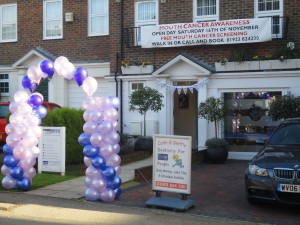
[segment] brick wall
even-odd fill
[[[43,40],[43,0],[19,0],[17,1],[4,1],[7,2],[16,2],[18,10],[18,41],[10,43],[0,43],[0,55],[4,57],[0,57],[0,65],[10,65],[23,56],[35,47],[39,46],[57,56],[64,55],[72,62],[77,61],[90,61],[105,62],[109,61],[109,36],[104,36],[88,37],[87,34],[88,31],[87,26],[87,0],[63,0],[63,15],[67,12],[73,12],[74,16],[74,22],[63,22],[63,38],[54,40]],[[0,4],[5,3],[2,0]]]
[[[177,55],[183,53],[189,53],[198,58],[203,60],[210,65],[214,67],[214,62],[219,61],[222,57],[230,58],[230,57],[236,49],[242,50],[243,49],[249,53],[249,55],[259,55],[272,54],[280,48],[286,46],[287,42],[292,41],[296,43],[296,48],[300,43],[299,39],[300,35],[300,30],[298,26],[300,18],[299,14],[300,10],[300,5],[296,0],[288,1],[284,0],[284,16],[289,17],[290,19],[288,38],[287,40],[279,39],[267,42],[248,44],[213,45],[205,45],[186,47],[162,48],[142,49],[138,47],[134,48],[125,48],[124,57],[127,60],[132,62],[149,60],[154,63],[157,68],[165,63]],[[159,3],[159,24],[178,23],[188,23],[193,21],[192,14],[192,1],[173,1],[167,0],[165,4]],[[254,1],[240,0],[220,0],[220,20],[250,18],[254,18]],[[133,27],[134,25],[134,0],[127,0],[124,5],[124,28]],[[115,71],[115,61],[111,61],[112,71]],[[110,36],[115,36],[112,32]]]

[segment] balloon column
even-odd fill
[[[118,113],[117,109],[119,104],[118,98],[110,97],[87,97],[83,103],[83,108],[87,110],[83,114],[85,122],[83,127],[84,133],[81,134],[78,139],[79,143],[83,146],[84,162],[87,165],[85,183],[87,187],[85,194],[86,199],[93,201],[100,199],[106,202],[111,202],[121,194],[120,186],[122,182],[119,176],[120,172],[120,164],[121,160],[118,154],[120,150],[119,142],[120,138],[117,132],[119,130],[118,117]]]
[[[77,84],[82,87],[87,96],[84,100],[82,107],[86,110],[83,115],[85,122],[83,129],[84,133],[81,134],[78,139],[79,144],[83,146],[84,162],[87,166],[85,182],[87,188],[85,195],[87,200],[94,201],[99,199],[106,202],[110,202],[121,195],[121,191],[120,186],[122,182],[119,176],[121,171],[120,164],[121,160],[118,154],[120,149],[119,142],[120,137],[117,131],[119,130],[118,115],[119,100],[115,97],[92,97],[98,87],[96,79],[88,76],[87,70],[81,67],[77,68],[64,56],[59,56],[54,63],[48,60],[44,60],[37,66],[33,66],[28,69],[27,75],[23,77],[22,84],[26,91],[19,91],[15,93],[14,100],[9,107],[11,114],[8,124],[5,129],[7,136],[6,143],[3,148],[5,155],[4,164],[1,168],[1,172],[4,176],[2,181],[2,185],[5,189],[18,188],[25,191],[29,190],[32,182],[32,178],[37,174],[34,166],[41,149],[37,148],[38,140],[42,133],[41,125],[41,119],[46,116],[47,110],[42,106],[43,96],[39,93],[34,92],[37,86],[45,79],[52,78],[55,72],[60,76],[69,80],[74,79]]]

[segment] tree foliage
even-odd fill
[[[210,97],[204,101],[200,102],[198,109],[198,116],[199,118],[203,118],[209,121],[210,122],[214,122],[215,124],[215,136],[217,139],[217,125],[220,120],[224,118],[226,110],[225,107],[224,103],[221,99],[213,97]]]
[[[282,96],[276,97],[276,99],[270,104],[270,108],[268,114],[272,119],[273,120],[278,120],[285,119],[289,118],[300,117],[300,97],[289,96],[285,95],[286,96]]]
[[[131,111],[138,110],[138,112],[142,115],[144,115],[144,136],[146,136],[146,125],[145,120],[147,111],[152,110],[150,111],[158,112],[164,106],[162,102],[163,97],[164,96],[155,89],[148,87],[144,87],[133,92],[130,96],[130,103],[129,101],[130,106],[129,110]]]

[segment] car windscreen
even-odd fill
[[[268,144],[271,145],[300,145],[300,124],[282,124],[284,125],[280,125],[274,132]]]
[[[5,117],[9,112],[9,106],[7,105],[0,105],[0,118],[5,118]]]

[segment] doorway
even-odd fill
[[[197,136],[198,138],[197,129],[198,125],[197,106],[198,93],[195,90],[192,94],[189,89],[185,94],[182,90],[179,94],[176,90],[173,96],[174,106],[173,110],[174,120],[174,135],[189,136],[193,137],[192,138],[192,147],[193,149],[197,149],[198,145],[198,141]],[[178,85],[187,85],[185,84],[181,84],[181,83]],[[177,82],[177,86],[178,84],[180,82]]]

